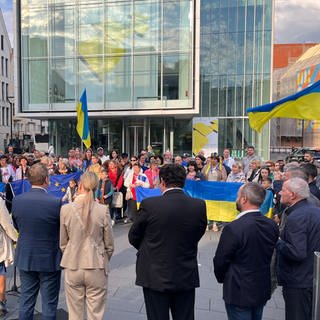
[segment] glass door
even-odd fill
[[[144,131],[144,127],[142,126],[128,126],[127,129],[127,151],[130,157],[134,155],[137,156],[139,155],[139,151],[145,147],[144,144],[144,137],[143,139]]]

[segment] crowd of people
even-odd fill
[[[185,180],[232,182],[244,183],[239,191],[236,203],[239,214],[235,221],[224,225],[214,262],[216,278],[225,285],[224,296],[229,320],[238,319],[236,314],[247,309],[255,315],[252,319],[261,319],[264,305],[269,298],[278,274],[278,283],[283,286],[287,320],[310,320],[312,295],[313,251],[320,251],[320,192],[318,179],[320,171],[320,166],[311,153],[306,151],[303,162],[263,161],[255,153],[254,146],[248,146],[246,155],[241,159],[232,159],[229,149],[225,149],[222,156],[212,152],[207,158],[202,151],[193,157],[187,154],[173,156],[172,152],[166,151],[163,155],[156,155],[150,146],[136,155],[120,154],[114,149],[108,156],[100,146],[96,152],[88,148],[83,154],[79,148],[70,149],[67,158],[35,151],[31,154],[15,155],[9,146],[8,153],[0,155],[0,180],[4,183],[28,178],[32,186],[31,191],[13,198],[12,211],[13,223],[19,235],[15,258],[21,281],[20,319],[31,319],[38,291],[43,295],[43,314],[54,319],[60,285],[61,267],[65,268],[65,290],[70,319],[83,318],[83,305],[87,304],[88,317],[100,319],[104,313],[107,284],[108,264],[113,252],[112,226],[120,219],[133,223],[129,233],[129,242],[140,251],[137,262],[137,284],[143,286],[148,318],[152,319],[163,313],[163,307],[154,301],[163,298],[158,293],[161,288],[170,293],[164,299],[172,299],[171,293],[182,290],[181,301],[175,301],[184,319],[193,319],[194,288],[199,286],[198,276],[194,275],[189,286],[179,283],[188,280],[170,271],[168,265],[161,270],[158,259],[166,256],[171,266],[181,263],[179,271],[197,272],[193,262],[190,269],[182,263],[188,250],[192,251],[192,259],[196,260],[197,245],[206,228],[218,231],[220,225],[206,220],[204,202],[190,201],[181,192]],[[17,240],[17,235],[12,231],[2,235],[7,246],[6,254],[0,262],[0,315],[6,313],[5,300],[5,269],[13,260],[13,249],[10,242]],[[71,179],[62,201],[45,193],[51,175],[64,175],[78,171],[83,172],[79,181]],[[161,189],[163,196],[142,202],[138,212],[136,192],[136,186]],[[237,275],[243,267],[254,275],[248,284],[235,288],[230,278],[234,271]],[[269,191],[274,199],[273,220],[262,216],[260,207]],[[203,214],[197,217],[198,226],[195,222],[180,225],[179,214],[182,209],[185,221],[193,219],[194,210]],[[166,211],[172,219],[162,218],[157,223],[157,210]],[[6,210],[0,225],[10,224],[10,217]],[[183,308],[182,301],[190,301],[190,309]],[[243,295],[242,303],[234,294],[239,289],[239,295]],[[149,269],[152,280],[145,273],[146,262]],[[155,242],[159,247],[159,257],[156,256]],[[156,272],[164,273],[157,281]],[[168,220],[175,222],[168,227]],[[261,260],[258,264],[251,262],[256,260]],[[175,278],[174,285],[169,283]]]
[[[33,163],[40,162],[45,164],[50,175],[63,175],[78,171],[95,173],[99,180],[99,187],[96,193],[96,199],[102,203],[109,206],[113,225],[120,219],[124,218],[125,223],[135,220],[137,212],[135,186],[141,186],[148,188],[158,188],[160,183],[159,178],[159,168],[165,164],[181,164],[185,169],[187,174],[186,179],[231,182],[257,182],[274,195],[274,212],[277,220],[282,214],[279,194],[283,182],[286,178],[285,171],[291,171],[292,167],[298,167],[309,175],[307,180],[312,194],[320,200],[319,182],[316,178],[320,169],[320,162],[314,161],[312,153],[306,152],[303,163],[293,162],[285,166],[285,160],[279,160],[275,162],[269,160],[263,161],[256,155],[254,146],[249,146],[244,157],[240,159],[233,159],[228,148],[224,149],[223,154],[212,153],[206,158],[203,151],[193,157],[188,154],[174,156],[169,150],[162,155],[156,155],[149,145],[146,150],[141,150],[139,154],[130,156],[126,153],[119,154],[117,150],[113,150],[107,155],[102,147],[97,148],[95,153],[91,148],[81,152],[80,148],[73,148],[69,150],[67,157],[55,156],[52,152],[47,155],[36,150],[31,154],[15,155],[11,146],[6,154],[0,155],[0,181],[5,183],[27,178],[28,169]],[[77,181],[71,180],[63,201],[72,202],[77,194]],[[112,199],[122,192],[122,205],[112,206]],[[221,227],[219,223],[208,221],[208,228],[216,231]],[[310,177],[309,170],[313,171]]]

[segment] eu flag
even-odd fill
[[[84,143],[87,149],[91,146],[91,140],[89,128],[89,121],[88,117],[87,100],[86,89],[85,89],[82,94],[80,100],[77,105],[77,126],[76,128],[79,135],[83,143]]]
[[[49,193],[58,198],[62,198],[64,195],[71,179],[75,179],[77,182],[82,174],[82,172],[81,171],[77,171],[77,172],[65,175],[52,175],[49,180],[50,182],[48,188],[48,193]]]

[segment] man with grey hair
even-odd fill
[[[284,181],[293,178],[300,178],[308,182],[308,177],[307,175],[298,164],[296,165],[292,163],[288,163],[285,167],[285,171],[283,176],[283,180],[275,180],[273,184],[274,190],[276,194],[277,203],[275,208],[275,212],[274,216],[275,220],[279,222],[280,226],[280,231],[283,229],[285,224],[287,215],[286,214],[287,207],[281,202],[280,196],[280,192],[282,188]],[[320,207],[320,200],[316,197],[311,192],[307,198],[307,202],[311,205],[315,206]],[[308,188],[309,190],[309,185]]]
[[[277,270],[278,278],[278,283],[283,286],[283,295],[285,302],[285,308],[286,320],[309,320],[312,316],[313,274],[313,256],[315,251],[320,251],[320,208],[311,205],[306,201],[310,193],[308,183],[300,178],[291,178],[284,182],[281,192],[281,203],[285,204],[288,208],[286,212],[287,217],[286,222],[276,246],[278,258]]]
[[[228,317],[229,320],[244,319],[250,319],[261,320],[264,306],[271,296],[271,281],[270,264],[275,245],[277,241],[279,233],[278,228],[274,221],[262,215],[259,209],[263,202],[265,197],[265,191],[261,185],[251,182],[240,187],[236,201],[237,208],[240,212],[236,220],[230,223],[224,227],[213,262],[214,262],[214,273],[219,283],[223,283],[223,296]]]

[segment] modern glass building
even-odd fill
[[[273,8],[273,0],[202,0],[201,5],[201,45],[200,72],[201,94],[200,98],[201,104],[200,113],[202,117],[219,117],[219,152],[225,147],[232,148],[236,155],[240,154],[247,145],[255,145],[261,155],[266,159],[269,152],[269,129],[266,125],[262,134],[257,134],[250,129],[246,115],[246,109],[251,106],[256,106],[270,102],[271,60]]]
[[[150,144],[160,153],[169,148],[176,154],[192,151],[192,118],[197,117],[219,118],[219,151],[227,146],[240,151],[249,144],[255,144],[259,152],[267,154],[269,134],[256,135],[249,129],[245,108],[270,101],[270,86],[273,0],[146,0],[48,0],[44,1],[30,0],[15,0],[17,34],[16,49],[16,88],[17,102],[21,115],[49,120],[49,133],[56,150],[63,153],[70,147],[79,145],[80,141],[75,131],[76,121],[75,105],[83,90],[87,90],[90,125],[93,147],[103,146],[109,150],[116,149],[133,153]]]

